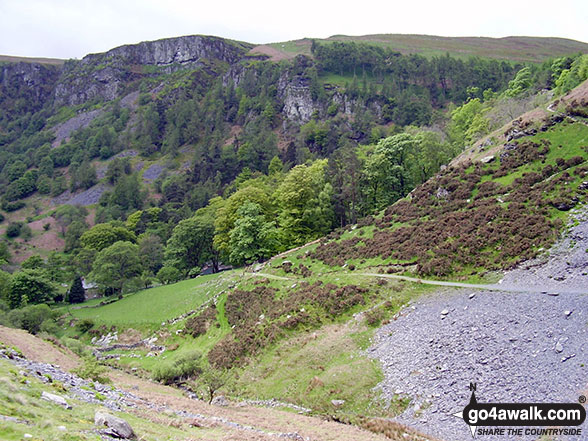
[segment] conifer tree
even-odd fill
[[[77,276],[74,280],[70,289],[68,299],[71,304],[77,303],[81,303],[85,301],[85,291],[83,287],[82,281],[80,276]]]

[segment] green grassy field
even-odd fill
[[[148,328],[158,328],[162,322],[179,316],[198,307],[234,282],[236,275],[234,271],[202,276],[169,285],[165,285],[144,290],[125,296],[122,300],[103,306],[91,307],[76,309],[69,307],[68,311],[77,319],[91,319],[98,324],[112,325],[124,328],[133,327],[141,329]],[[93,300],[94,305],[101,300]]]

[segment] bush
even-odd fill
[[[61,339],[61,343],[66,347],[76,354],[80,356],[86,356],[90,355],[84,344],[78,340],[69,337],[65,337]]]
[[[26,204],[22,201],[17,201],[13,202],[6,202],[2,203],[2,207],[5,211],[10,212],[16,211],[26,206]]]
[[[152,376],[154,380],[168,385],[171,384],[179,384],[198,374],[202,371],[201,366],[201,354],[198,352],[191,352],[182,356],[171,363],[159,364],[154,371]]]
[[[72,372],[82,378],[86,379],[90,379],[105,384],[112,382],[106,375],[107,369],[103,366],[99,365],[94,359],[86,358],[81,366],[77,368],[72,370]]]
[[[76,328],[79,332],[84,333],[88,332],[90,329],[94,327],[95,323],[90,319],[83,319],[76,324]]]
[[[188,275],[189,278],[194,278],[200,275],[200,274],[202,270],[200,267],[196,266],[189,270]]]
[[[11,222],[6,229],[5,233],[6,237],[11,238],[15,238],[19,236],[20,235],[23,224],[19,222]]]
[[[180,271],[176,268],[171,266],[164,266],[158,271],[157,276],[161,283],[166,284],[174,283],[178,281],[182,278]]]
[[[32,305],[10,311],[7,316],[8,324],[14,327],[23,329],[33,334],[37,334],[40,330],[45,330],[50,328],[55,329],[56,325],[55,320],[57,313],[53,311],[45,304],[38,305]],[[54,326],[49,322],[53,322]],[[46,329],[42,329],[43,326]]]
[[[57,335],[58,334],[60,329],[58,325],[54,319],[47,319],[42,322],[38,331],[53,335]]]

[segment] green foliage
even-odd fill
[[[169,284],[174,283],[182,279],[182,275],[180,271],[176,268],[172,266],[167,266],[167,265],[160,268],[156,276],[159,281],[164,284]]]
[[[449,131],[453,142],[462,149],[465,144],[470,144],[480,137],[488,132],[489,128],[489,120],[483,115],[488,109],[478,98],[474,98],[451,112],[451,121]]]
[[[14,327],[23,329],[33,334],[36,334],[41,331],[51,330],[53,333],[57,331],[55,321],[58,315],[56,311],[51,310],[46,304],[40,304],[38,305],[31,305],[16,309],[11,310],[8,314],[8,324]]]
[[[588,79],[588,53],[583,55],[579,56],[574,60],[569,69],[562,69],[555,81],[555,90],[557,94],[562,94],[566,93],[587,79]]]
[[[92,271],[88,277],[103,287],[112,289],[117,293],[121,293],[126,282],[135,277],[140,275],[143,269],[141,261],[139,257],[137,245],[127,241],[118,241],[98,252],[95,259],[92,267]]]
[[[11,261],[11,255],[8,246],[5,241],[0,241],[0,265],[2,265]]]
[[[164,247],[159,236],[145,233],[139,237],[138,245],[139,247],[139,254],[143,260],[143,267],[152,274],[156,274],[163,265],[164,253]]]
[[[56,288],[46,277],[44,271],[36,269],[31,270],[25,270],[15,273],[12,277],[10,285],[10,291],[8,295],[8,302],[11,308],[17,308],[29,304],[44,303],[53,301],[56,292]]]
[[[66,337],[62,337],[60,340],[62,344],[76,354],[82,357],[86,357],[90,355],[86,347],[82,342],[77,339]]]
[[[181,356],[172,362],[164,363],[159,364],[154,371],[152,376],[154,380],[167,384],[181,384],[201,372],[201,356],[200,352],[192,351]]]
[[[171,237],[168,241],[165,253],[165,258],[168,263],[181,271],[186,271],[195,266],[201,266],[210,260],[218,262],[217,253],[213,247],[214,225],[214,218],[210,216],[201,214],[195,216],[181,221],[177,225],[173,230]]]
[[[273,194],[279,209],[278,220],[285,246],[288,247],[303,244],[327,233],[331,229],[334,216],[331,204],[332,187],[326,179],[326,172],[327,160],[317,160],[309,166],[299,165],[293,168],[285,177],[283,181]]]
[[[82,365],[72,370],[72,372],[82,378],[99,382],[103,384],[107,384],[112,382],[107,375],[108,369],[98,363],[95,359],[89,357],[84,359]]]
[[[231,251],[229,256],[230,262],[236,265],[241,265],[245,263],[251,263],[260,259],[265,259],[272,256],[279,248],[278,230],[273,221],[267,221],[260,206],[249,201],[237,209],[237,217],[234,227],[231,231],[229,245]]]
[[[82,334],[87,332],[95,326],[95,324],[93,320],[89,319],[83,319],[76,323],[76,330],[78,330]]]
[[[85,301],[85,289],[84,291],[82,280],[80,276],[77,276],[74,280],[68,292],[67,300],[70,304],[81,303]]]
[[[204,394],[209,404],[211,404],[217,391],[223,387],[226,386],[230,379],[230,375],[228,370],[220,368],[216,368],[207,363],[203,363],[202,367],[197,379],[198,384],[204,389]]]
[[[87,209],[83,207],[66,204],[67,205],[62,205],[56,209],[53,215],[61,229],[61,233],[65,236],[67,228],[73,223],[76,222],[80,222],[85,226],[85,218],[88,214]]]
[[[80,247],[81,247],[80,239],[83,234],[88,230],[88,226],[84,220],[75,220],[69,224],[65,233],[65,251],[68,252]]]
[[[7,238],[13,238],[17,237],[21,234],[21,230],[23,225],[22,222],[11,222],[7,227],[5,231],[5,234]]]
[[[22,262],[21,267],[23,269],[29,269],[36,270],[34,269],[40,270],[45,268],[45,261],[38,255],[33,255],[28,258],[24,261]]]
[[[104,224],[97,224],[89,230],[83,233],[80,238],[80,243],[82,247],[97,251],[101,251],[119,241],[136,242],[136,237],[134,233],[121,226],[110,223]]]
[[[504,94],[509,97],[515,97],[530,89],[532,85],[532,75],[530,67],[524,67],[518,71],[514,79],[510,81],[507,89]]]

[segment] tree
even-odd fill
[[[359,186],[360,178],[360,170],[361,166],[355,150],[352,146],[345,146],[333,152],[328,161],[328,173],[329,181],[333,188],[334,212],[340,226],[344,226],[348,223],[356,223],[360,199],[360,190]]]
[[[80,276],[76,276],[71,286],[69,291],[67,300],[68,300],[70,304],[81,303],[85,301],[85,290],[83,286],[82,280]]]
[[[228,259],[230,254],[230,234],[238,217],[237,212],[241,206],[249,202],[255,203],[259,205],[268,220],[272,219],[274,208],[270,200],[269,194],[270,190],[260,182],[253,185],[251,180],[243,183],[241,188],[224,201],[220,198],[211,200],[210,205],[215,207],[214,214],[214,220],[215,232],[213,244],[215,249],[225,258]]]
[[[509,82],[508,89],[504,92],[507,97],[514,97],[519,95],[526,91],[530,88],[532,84],[531,71],[529,67],[524,67],[518,71],[514,79]]]
[[[141,235],[138,243],[139,247],[139,254],[143,259],[145,269],[149,271],[152,274],[156,274],[163,265],[164,249],[159,236],[145,233],[144,235]]]
[[[258,260],[267,258],[274,254],[279,247],[278,232],[273,221],[267,221],[259,205],[249,201],[238,209],[237,214],[238,218],[235,222],[235,226],[230,233],[230,262],[236,265],[240,265]]]
[[[103,224],[97,224],[89,230],[83,233],[80,238],[80,244],[85,248],[101,251],[119,241],[136,242],[136,235],[125,228],[108,223]]]
[[[68,252],[81,246],[80,241],[80,237],[88,230],[88,226],[84,220],[74,220],[68,227],[65,234],[65,251]]]
[[[167,243],[165,258],[171,265],[182,271],[187,271],[196,266],[202,266],[208,261],[213,261],[214,271],[218,270],[218,254],[213,245],[214,231],[214,219],[209,216],[198,214],[188,219],[182,220],[174,229],[170,238]]]
[[[214,398],[215,393],[221,388],[226,385],[230,377],[226,369],[215,368],[204,362],[202,371],[198,377],[198,382],[205,388],[208,404],[211,404]]]
[[[168,266],[166,265],[161,268],[158,272],[156,276],[159,281],[164,284],[168,284],[177,282],[182,279],[180,271],[176,268],[172,266]]]
[[[285,247],[300,245],[317,238],[329,232],[333,224],[334,216],[331,200],[333,190],[331,184],[327,182],[325,172],[328,160],[317,160],[309,166],[299,165],[291,169],[275,192],[274,197],[279,208],[278,215],[278,222],[283,234],[283,239]]]
[[[61,233],[64,235],[66,234],[66,230],[69,225],[76,221],[83,222],[85,223],[85,218],[88,214],[86,208],[80,206],[68,205],[62,205],[57,209],[53,215],[61,229]]]
[[[488,109],[487,106],[483,105],[479,99],[476,98],[469,101],[463,105],[455,109],[451,114],[451,122],[449,126],[449,132],[453,142],[461,148],[467,143],[471,143],[481,136],[488,132],[489,126],[489,121],[484,115]]]
[[[46,277],[43,271],[34,269],[32,270],[24,270],[13,275],[10,285],[10,291],[8,295],[8,303],[11,308],[17,308],[29,304],[47,303],[54,300],[56,290],[54,286]]]
[[[26,269],[38,269],[40,270],[45,268],[45,261],[38,255],[32,255],[24,261],[22,262],[21,267],[21,268]]]
[[[140,275],[143,269],[138,251],[138,246],[128,241],[118,241],[113,244],[101,250],[97,255],[92,266],[92,271],[88,277],[92,280],[106,288],[111,289],[116,293],[121,293],[126,282],[135,277]]]
[[[3,265],[10,262],[11,260],[11,256],[10,251],[6,242],[2,241],[0,241],[0,265]]]

